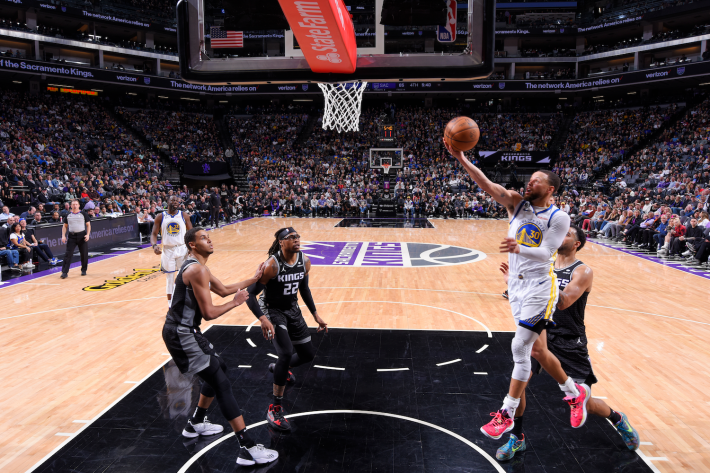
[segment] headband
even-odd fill
[[[296,230],[291,227],[286,228],[280,232],[277,238],[281,240],[285,239],[286,237],[293,233],[297,233]]]

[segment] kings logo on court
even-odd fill
[[[316,265],[356,267],[435,267],[456,265],[477,262],[486,258],[486,254],[477,250],[463,247],[441,244],[402,242],[341,242],[324,241],[320,242],[302,242],[301,251],[310,258],[311,264]]]

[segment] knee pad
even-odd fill
[[[527,382],[529,378],[531,369],[531,360],[530,360],[533,344],[531,343],[527,344],[520,338],[516,335],[513,339],[511,346],[513,356],[513,360],[515,364],[513,371],[512,378],[521,381]]]
[[[165,273],[166,277],[166,294],[168,294],[172,295],[174,291],[175,286],[174,279],[174,274],[172,273]]]

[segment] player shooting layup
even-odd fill
[[[551,320],[559,297],[554,265],[557,253],[570,227],[570,217],[553,205],[547,205],[551,197],[560,187],[561,180],[555,173],[545,170],[536,171],[531,177],[524,196],[492,182],[459,151],[454,151],[444,140],[444,144],[453,157],[457,159],[475,182],[497,202],[506,207],[510,220],[508,235],[501,243],[500,252],[509,253],[509,299],[516,326],[516,332],[511,345],[514,365],[509,391],[503,402],[503,406],[493,415],[494,419],[480,429],[487,436],[496,440],[513,429],[516,409],[519,405],[531,372],[531,352],[542,331]],[[567,394],[571,408],[571,423],[573,427],[581,427],[586,420],[586,404],[589,398],[589,392],[566,375],[557,359],[553,356],[539,360],[543,367],[560,385],[561,390]]]
[[[168,211],[156,215],[151,236],[151,244],[155,253],[161,256],[161,270],[166,274],[166,288],[167,300],[171,301],[175,286],[174,279],[175,274],[182,266],[188,253],[188,249],[184,242],[185,233],[192,228],[191,220],[183,212],[178,210],[179,202],[177,196],[171,196],[168,202]],[[158,230],[161,234],[162,252],[157,243]]]

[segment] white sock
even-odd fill
[[[569,396],[575,398],[579,396],[579,391],[575,384],[574,380],[572,378],[568,377],[564,384],[559,385],[560,389],[564,392]]]
[[[505,396],[503,405],[501,409],[507,412],[509,417],[514,420],[516,410],[520,402],[520,398],[513,398],[508,395]]]

